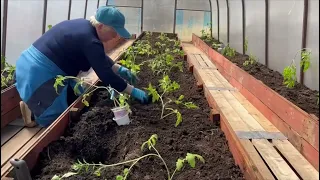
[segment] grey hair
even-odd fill
[[[96,20],[95,16],[94,15],[90,17],[90,21],[93,26],[94,26],[102,24],[101,22],[100,24],[100,22]]]

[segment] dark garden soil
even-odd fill
[[[244,55],[237,52],[235,57],[230,57],[224,56],[241,68],[257,79],[260,80],[269,87],[303,110],[310,114],[314,114],[315,116],[319,117],[319,105],[317,105],[318,97],[317,95],[319,91],[309,89],[308,87],[297,82],[295,87],[291,89],[287,88],[283,83],[283,78],[282,74],[276,71],[270,69],[264,65],[258,62],[254,65],[243,66],[243,64],[249,57],[248,55]],[[212,47],[212,42],[219,42],[216,40],[210,41],[205,41],[208,46]]]
[[[110,164],[133,159],[149,152],[147,151],[141,152],[140,147],[153,134],[157,134],[159,138],[155,146],[166,162],[171,172],[175,169],[175,163],[178,158],[184,158],[188,152],[198,154],[204,157],[206,163],[197,162],[196,167],[192,169],[187,164],[181,172],[177,172],[173,179],[182,180],[193,180],[197,179],[201,180],[226,179],[243,179],[243,176],[239,168],[234,164],[234,160],[228,148],[226,139],[218,124],[211,122],[208,117],[210,110],[203,92],[197,89],[196,82],[192,74],[186,71],[188,66],[184,62],[184,73],[173,71],[170,76],[171,80],[177,81],[180,85],[180,90],[174,93],[176,98],[183,93],[187,101],[192,101],[201,109],[189,110],[180,107],[179,109],[183,117],[183,122],[177,127],[174,126],[176,119],[175,115],[170,116],[160,121],[161,108],[161,104],[157,103],[155,104],[143,105],[134,101],[130,103],[130,107],[133,112],[130,116],[132,123],[127,126],[119,126],[112,120],[113,114],[110,108],[114,105],[108,98],[106,91],[100,91],[94,94],[90,103],[91,107],[87,110],[83,110],[83,113],[78,121],[73,121],[63,136],[59,140],[52,143],[41,153],[37,164],[32,173],[33,179],[51,179],[55,174],[61,175],[71,170],[71,165],[78,160],[84,159],[88,162]],[[163,180],[167,179],[167,173],[163,164],[159,159],[149,158],[142,161],[135,166],[130,174],[129,179],[140,180]],[[109,168],[102,172],[100,178],[89,173],[73,176],[67,179],[115,179],[116,175],[121,174],[123,169],[129,166],[121,166]],[[155,86],[160,78],[152,74],[150,68],[144,65],[139,75],[140,80],[136,87],[143,88],[148,86],[149,82]]]

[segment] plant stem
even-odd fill
[[[172,112],[168,114],[167,114],[161,118],[163,119],[168,116],[174,114],[176,112]]]
[[[162,161],[164,164],[167,171],[168,176],[168,180],[171,180],[170,176],[170,172],[168,167],[166,163],[160,154],[155,147],[151,144],[151,147],[155,150],[159,157]]]
[[[98,89],[104,89],[108,90],[108,91],[111,96],[111,89],[115,91],[120,94],[122,94],[116,90],[112,88],[101,86],[97,86],[93,84],[87,82],[76,77],[70,76],[65,76],[65,78],[70,79],[74,79],[80,81],[82,83],[84,83],[91,86],[96,87],[88,93],[86,94],[90,94],[92,93]],[[120,107],[120,104],[115,97],[114,102],[115,100]]]
[[[177,170],[176,168],[170,178],[170,180],[172,179],[174,175]]]

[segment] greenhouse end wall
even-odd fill
[[[2,20],[7,19],[7,25],[3,20],[1,26],[1,54],[5,55],[10,64],[14,64],[23,50],[27,48],[32,43],[43,33],[42,30],[44,26],[56,24],[63,20],[79,18],[88,18],[93,15],[97,7],[108,4],[116,6],[126,15],[126,26],[132,34],[139,34],[143,31],[174,32],[178,33],[181,39],[186,41],[190,41],[192,32],[201,36],[201,30],[208,27],[208,22],[212,21],[212,36],[226,44],[230,43],[231,47],[235,48],[238,52],[242,53],[244,45],[244,39],[248,39],[248,50],[247,54],[252,54],[257,57],[259,62],[266,65],[272,69],[282,73],[283,69],[290,64],[296,52],[303,47],[303,40],[305,37],[306,47],[312,49],[311,64],[311,68],[300,77],[299,61],[300,55],[296,58],[295,64],[297,67],[297,77],[299,82],[303,79],[305,85],[312,89],[319,90],[319,0],[196,0],[102,0],[1,0],[1,16]],[[306,32],[304,35],[303,26],[305,10],[307,8],[307,21]],[[4,6],[6,2],[8,6],[6,16]],[[47,7],[43,6],[47,1]],[[306,1],[308,6],[304,8]]]

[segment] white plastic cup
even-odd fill
[[[119,118],[113,118],[113,119],[117,124],[119,126],[123,125],[127,125],[131,123],[129,122],[131,122],[129,118],[128,113],[124,116]]]
[[[116,120],[117,119],[118,119],[126,115],[127,113],[128,115],[127,108],[125,107],[116,107],[112,109],[111,109],[114,114]]]

